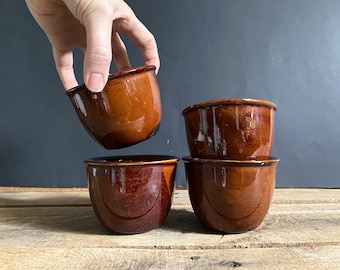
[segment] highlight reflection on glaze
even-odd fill
[[[71,89],[66,92],[70,99],[81,123],[95,141],[107,149],[117,149],[133,145],[148,139],[157,133],[159,128],[162,115],[162,108],[159,87],[154,66],[145,66],[114,74],[109,76],[109,79],[102,92],[97,93],[93,93],[83,85]]]
[[[179,158],[170,156],[154,155],[144,155],[142,156],[131,156],[107,157],[90,159],[85,161],[89,184],[89,189],[92,207],[99,221],[107,230],[123,234],[130,234],[148,231],[158,227],[162,224],[167,216],[171,206],[176,170]]]
[[[216,231],[228,233],[240,233],[257,228],[263,221],[268,211],[272,198],[275,186],[277,166],[280,160],[273,158],[268,160],[258,161],[240,161],[209,159],[202,159],[187,157],[183,157],[188,185],[190,199],[194,212],[201,223],[205,226]]]
[[[245,160],[252,159],[264,159],[270,157],[271,152],[274,140],[274,126],[276,105],[266,101],[243,99],[227,99],[208,102],[191,106],[183,110],[183,114],[185,122],[187,141],[191,155],[200,158],[212,158],[217,157],[221,158]]]

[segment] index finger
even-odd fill
[[[145,65],[154,65],[156,68],[156,74],[160,67],[160,62],[157,45],[154,35],[150,32],[142,22],[135,16],[130,16],[130,20],[122,19],[123,21],[119,20],[115,21],[113,25],[114,30],[127,34],[131,39],[140,49],[144,59]]]

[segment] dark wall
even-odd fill
[[[186,143],[183,117],[181,113],[186,106],[206,100],[239,97],[266,99],[277,104],[275,143],[273,154],[281,159],[278,171],[277,187],[340,187],[338,177],[340,170],[340,124],[338,120],[340,95],[340,1],[336,0],[217,0],[213,1],[195,0],[182,0],[164,1],[160,0],[128,1],[137,15],[154,34],[158,42],[162,65],[158,76],[163,102],[163,118],[161,127],[157,135],[149,140],[132,147],[120,150],[105,150],[95,143],[84,130],[74,112],[55,71],[50,45],[41,29],[37,25],[27,10],[24,1],[0,1],[0,80],[1,84],[0,115],[0,185],[15,186],[87,186],[83,160],[89,157],[124,154],[167,154],[181,157],[189,154]],[[136,67],[143,64],[138,50],[127,40],[131,61]],[[177,185],[185,185],[184,167],[181,161],[178,168]],[[82,55],[77,51],[75,64],[80,82],[82,71]]]

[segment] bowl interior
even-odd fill
[[[220,106],[243,105],[262,106],[271,108],[275,110],[277,110],[277,106],[275,103],[265,100],[256,99],[242,98],[232,98],[230,99],[211,100],[191,105],[185,108],[182,112],[183,115],[189,112],[189,111],[206,108]]]
[[[163,155],[127,155],[125,156],[108,156],[92,158],[88,159],[84,161],[87,165],[88,164],[100,166],[134,166],[138,165],[141,166],[145,165],[166,164],[176,163],[181,159],[175,156]]]

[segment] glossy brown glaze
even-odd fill
[[[99,93],[94,93],[90,91],[83,85],[74,88],[66,91],[80,120],[83,125],[92,138],[107,149],[114,149],[126,147],[140,142],[149,138],[155,134],[159,127],[161,119],[161,102],[159,89],[154,66],[147,66],[121,72],[111,75],[103,91]]]
[[[275,185],[277,167],[279,160],[274,158],[266,161],[235,161],[198,159],[188,157],[184,157],[185,168],[190,198],[192,206],[197,217],[203,225],[213,230],[228,233],[242,233],[257,228],[263,221],[268,211],[272,198]]]
[[[127,234],[142,233],[160,227],[166,218],[171,206],[173,195],[175,175],[178,161],[178,157],[166,156],[145,156],[132,156],[108,157],[89,159],[85,161],[89,185],[89,190],[92,206],[97,217],[103,227],[112,232],[122,234]]]
[[[268,101],[248,99],[227,99],[223,100],[215,100],[193,105],[186,108],[182,112],[185,122],[187,141],[190,152],[192,157],[205,158],[217,158],[242,160],[255,159],[268,159],[271,154],[274,137],[274,130],[276,105]]]

